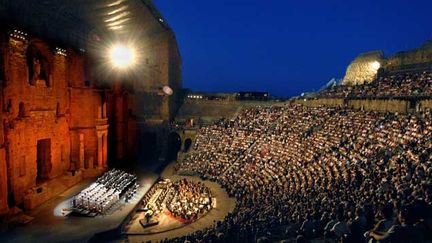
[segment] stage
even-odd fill
[[[145,242],[150,241],[155,242],[176,237],[180,237],[206,228],[212,226],[214,222],[223,220],[228,213],[234,210],[236,202],[234,198],[230,198],[224,189],[217,183],[206,180],[207,181],[202,180],[198,177],[183,176],[175,175],[171,163],[160,176],[175,181],[185,178],[192,181],[204,183],[212,191],[212,196],[215,200],[214,207],[208,212],[192,223],[183,223],[172,217],[167,214],[164,214],[157,220],[159,224],[147,227],[144,227],[140,221],[144,219],[144,212],[136,212],[132,217],[130,222],[125,226],[123,234],[126,236],[129,242]]]
[[[122,225],[133,212],[137,204],[156,181],[160,177],[156,174],[151,172],[144,172],[139,171],[135,172],[138,177],[138,182],[140,186],[132,199],[128,203],[123,202],[114,210],[108,214],[91,217],[67,216],[62,211],[69,206],[71,198],[96,180],[96,178],[86,180],[80,183],[31,211],[26,213],[35,219],[30,224],[17,227],[1,234],[0,239],[1,242],[27,242],[31,241],[52,242],[87,242],[96,234],[108,231],[118,231],[120,236],[120,230]]]
[[[176,181],[184,178],[195,181],[200,181],[210,188],[215,202],[213,209],[192,223],[186,224],[176,220],[168,215],[164,215],[158,219],[158,224],[144,228],[140,222],[144,216],[137,210],[139,203],[147,192],[159,179],[159,175],[151,172],[136,172],[140,186],[132,199],[128,203],[123,203],[106,215],[98,215],[94,217],[88,217],[67,215],[64,210],[70,206],[70,200],[82,190],[94,182],[97,178],[87,179],[83,181],[31,211],[25,213],[35,219],[31,223],[10,229],[0,234],[0,242],[27,242],[31,241],[52,242],[62,242],[115,241],[123,241],[126,237],[129,242],[145,242],[150,241],[154,242],[169,238],[180,237],[212,226],[215,221],[223,220],[228,213],[233,211],[236,203],[234,198],[230,198],[224,189],[214,182],[202,180],[198,177],[187,177],[174,174],[171,163],[160,176]]]

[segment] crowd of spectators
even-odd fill
[[[400,74],[386,75],[378,78],[370,83],[365,83],[367,84],[353,86],[347,85],[335,86],[329,89],[321,91],[317,96],[321,98],[374,98],[415,97],[424,97],[432,95],[432,72],[405,72]]]
[[[192,150],[183,161],[179,161],[176,167],[180,171],[193,171],[208,179],[216,181],[226,189],[229,194],[237,199],[236,209],[221,222],[216,222],[214,227],[184,237],[170,240],[174,242],[246,242],[289,241],[306,242],[312,239],[321,238],[350,242],[365,242],[369,240],[388,242],[423,242],[432,240],[432,115],[430,111],[424,111],[414,114],[385,113],[358,111],[334,107],[308,108],[297,104],[278,107],[256,107],[243,110],[234,120],[221,120],[215,124],[201,129]]]

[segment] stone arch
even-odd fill
[[[197,130],[174,130],[180,135],[182,143],[183,147],[182,145],[181,151],[182,153],[186,153],[189,151],[190,151],[194,144],[197,133]]]
[[[191,148],[192,146],[192,139],[190,138],[186,138],[188,139],[185,139],[183,148],[183,152],[187,153]]]

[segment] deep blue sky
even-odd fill
[[[360,53],[373,50],[383,50],[387,56],[399,51],[415,47],[432,38],[432,0],[364,0],[360,1],[342,0],[294,0],[219,0],[215,1],[205,0],[153,0],[175,32],[183,61],[183,86],[195,91],[226,92],[247,90],[260,91],[269,91],[272,95],[283,96],[297,95],[302,92],[316,90],[332,78],[343,78],[347,65]]]

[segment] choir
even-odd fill
[[[104,214],[121,200],[123,199],[127,201],[135,194],[138,187],[136,176],[119,170],[114,169],[107,172],[96,180],[96,181],[73,198],[73,210],[86,214],[93,213],[100,214]]]

